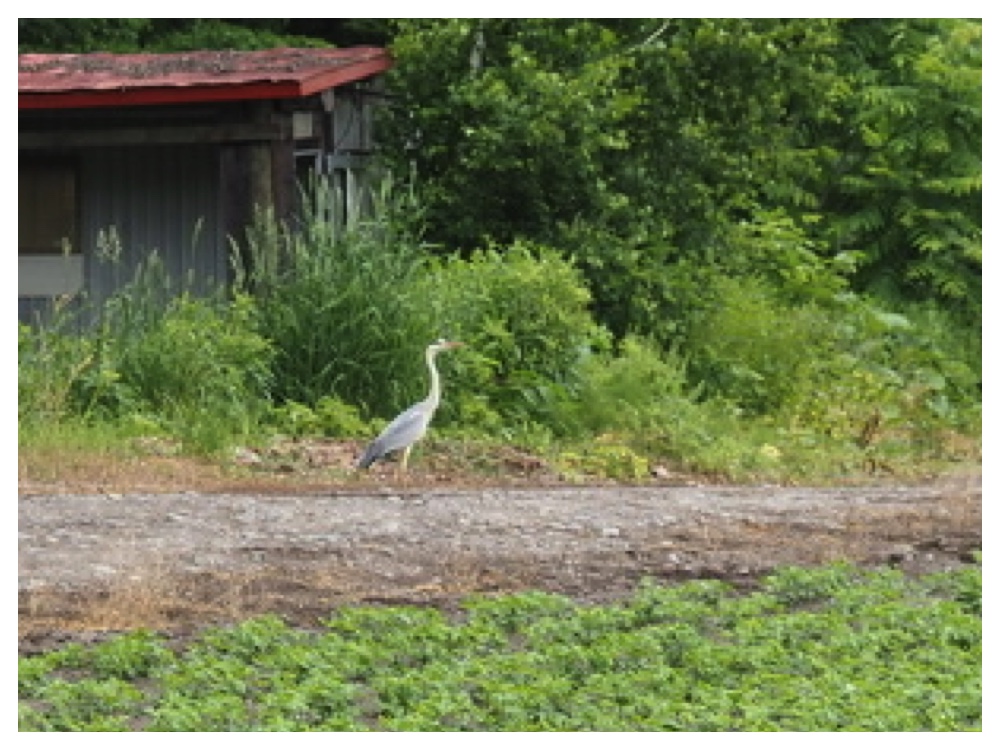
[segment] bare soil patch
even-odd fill
[[[506,474],[487,480],[436,470],[430,459],[404,483],[395,482],[390,465],[362,478],[335,469],[349,464],[355,446],[314,446],[291,458],[250,457],[257,470],[233,474],[163,456],[56,481],[21,480],[19,496],[19,648],[31,652],[140,627],[181,635],[208,625],[230,623],[264,611],[278,613],[295,623],[310,627],[343,604],[414,603],[450,607],[469,595],[538,589],[563,593],[583,601],[606,601],[628,594],[644,577],[669,582],[709,576],[748,586],[777,567],[849,560],[866,565],[890,564],[917,573],[967,564],[982,544],[981,473],[925,481],[828,488],[723,485],[670,474],[643,486],[584,486],[567,484],[527,457],[514,454],[503,459]]]

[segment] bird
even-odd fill
[[[425,358],[430,378],[430,387],[428,395],[425,399],[413,405],[393,419],[385,428],[367,447],[357,464],[357,469],[366,469],[379,460],[396,451],[403,450],[399,471],[406,472],[409,455],[413,445],[425,435],[429,424],[440,402],[441,396],[441,383],[435,360],[438,353],[464,346],[463,342],[440,339],[426,347]]]

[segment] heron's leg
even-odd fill
[[[396,470],[397,479],[401,479],[406,480],[408,460],[412,446],[407,446],[402,450],[401,458]]]

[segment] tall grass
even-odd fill
[[[67,309],[66,300],[59,300],[53,307],[52,314],[35,326],[19,323],[18,332],[18,408],[19,428],[60,421],[72,413],[75,407],[72,396],[74,384],[94,366],[96,355],[93,341],[74,335],[72,320],[73,316]]]
[[[414,209],[411,196],[386,179],[370,196],[371,212],[347,216],[342,223],[328,221],[323,206],[341,197],[320,182],[312,188],[316,194],[307,197],[305,213],[295,226],[277,220],[272,211],[258,211],[242,253],[235,253],[238,286],[254,295],[258,328],[274,345],[274,402],[295,402],[312,406],[328,396],[358,405],[367,416],[389,416],[414,398],[425,385],[420,353],[428,343],[439,336],[417,284],[426,256],[412,221]]]

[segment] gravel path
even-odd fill
[[[23,495],[19,500],[19,575],[21,648],[83,633],[139,627],[184,629],[272,610],[306,624],[344,602],[447,603],[477,592],[502,592],[539,588],[595,602],[623,595],[645,576],[668,581],[710,576],[745,584],[778,566],[848,559],[867,564],[891,564],[915,571],[939,569],[968,561],[981,544],[981,475],[912,485],[835,488],[727,487],[573,487],[279,495],[178,493],[148,494]]]

